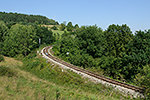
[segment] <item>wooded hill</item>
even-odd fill
[[[35,23],[49,25],[58,25],[59,23],[52,19],[48,19],[47,17],[39,15],[30,15],[26,14],[12,13],[13,12],[8,13],[4,12],[0,12],[0,20],[4,21],[6,23],[17,23],[21,22],[25,24],[30,23]]]

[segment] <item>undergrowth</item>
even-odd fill
[[[4,61],[4,59],[3,55],[0,54],[0,62]]]

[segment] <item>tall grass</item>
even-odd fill
[[[83,78],[79,75],[75,73],[71,72],[73,71],[66,70],[62,72],[62,69],[58,66],[50,64],[52,63],[47,63],[47,61],[45,59],[41,58],[32,58],[32,60],[26,60],[23,67],[21,68],[37,76],[42,79],[46,80],[60,86],[67,87],[69,87],[72,91],[72,89],[79,90],[70,95],[76,94],[81,91],[82,91],[82,93],[90,94],[94,94],[93,98],[97,99],[100,98],[100,94],[102,96],[113,98],[120,99],[125,99],[129,98],[122,95],[122,94],[117,91],[114,91],[113,88],[104,86],[105,85],[100,84],[96,84],[90,81],[88,81],[88,79]],[[60,92],[59,97],[60,95],[63,92]],[[79,95],[78,95],[79,97],[81,96]],[[31,56],[30,54],[29,56]]]
[[[47,79],[43,77],[43,79],[37,77],[38,75],[37,76],[29,73],[18,68],[21,68],[21,66],[14,66],[18,63],[16,60],[12,61],[16,63],[15,64],[11,66],[10,65],[8,58],[7,59],[4,67],[4,63],[0,63],[1,64],[0,69],[1,67],[1,71],[0,73],[3,72],[3,73],[0,77],[0,100],[99,100],[100,98],[103,99],[112,99],[112,97],[107,97],[100,94],[98,94],[90,93],[90,91],[86,91],[86,92],[81,89],[81,87],[79,88],[73,88],[70,86],[66,86],[55,84],[55,83],[50,81],[50,79]],[[35,62],[31,65],[34,66],[30,71],[32,73],[33,73],[33,69],[36,68],[41,68],[37,65],[42,65],[38,62],[40,61],[44,61],[44,60],[40,58],[39,60],[32,58],[30,58],[31,62],[27,62],[30,63],[33,61]],[[48,65],[45,61],[42,66],[43,66],[42,69],[38,69],[41,71],[45,70],[45,72],[47,72],[45,68],[47,68],[46,66]],[[56,73],[55,70],[51,71],[53,72],[49,72],[50,73]],[[56,69],[54,66],[52,66],[51,69]],[[77,77],[79,75],[73,75],[74,73],[72,75]],[[6,72],[10,72],[10,73],[11,76],[8,75],[10,74]],[[17,73],[12,75],[11,74],[11,73]],[[13,59],[11,58],[10,58],[11,61]],[[56,76],[55,76],[56,78],[58,77]],[[39,67],[34,67],[37,66]],[[29,56],[31,57],[31,55]],[[8,67],[7,65],[8,63]],[[25,64],[27,65],[29,64]],[[80,77],[79,78],[80,80]]]
[[[0,76],[0,100],[103,100],[119,100],[117,99],[122,100],[131,99],[130,96],[125,97],[120,93],[116,91],[115,91],[110,87],[105,87],[104,85],[92,83],[87,79],[82,78],[81,76],[69,70],[64,70],[62,73],[62,69],[58,66],[48,62],[44,59],[40,57],[35,57],[35,53],[32,53],[26,57],[22,59],[22,60],[24,64],[22,65],[20,61],[12,60],[14,59],[5,57],[5,63],[1,61],[0,65],[2,70],[5,70],[3,75]],[[8,72],[10,72],[10,77]]]

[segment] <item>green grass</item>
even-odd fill
[[[57,30],[52,30],[53,33],[57,34],[57,33],[61,36],[64,32],[65,31]]]
[[[62,35],[64,32],[64,31],[68,33],[67,29],[66,29],[63,31],[62,32],[59,28],[58,30],[52,30],[53,34],[53,36],[57,39],[55,40],[60,40]]]
[[[4,56],[5,60],[4,62],[0,62],[0,66],[6,67],[4,68],[6,69],[10,69],[6,72],[11,72],[16,73],[9,77],[7,75],[1,75],[0,78],[0,100],[27,100],[77,100],[121,100],[130,99],[129,97],[125,97],[123,96],[118,92],[112,91],[112,88],[108,88],[100,84],[95,84],[89,81],[87,80],[89,79],[84,79],[80,76],[68,70],[64,70],[64,72],[62,72],[60,67],[47,62],[46,60],[40,57],[34,57],[34,53],[24,58],[23,63],[24,61],[24,64],[20,61],[15,60],[11,58],[5,57]]]

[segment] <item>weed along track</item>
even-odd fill
[[[53,47],[51,46],[43,48],[41,52],[44,58],[51,60],[52,62],[57,64],[62,67],[66,69],[70,69],[74,72],[82,75],[86,77],[96,81],[96,82],[104,84],[113,86],[114,88],[119,90],[125,93],[129,93],[130,94],[135,96],[133,97],[143,96],[142,92],[143,93],[144,93],[144,89],[128,84],[114,80],[103,76],[101,76],[97,74],[95,74],[91,72],[75,66],[64,61],[60,60],[57,58],[51,55],[53,54],[50,53],[50,49]]]

